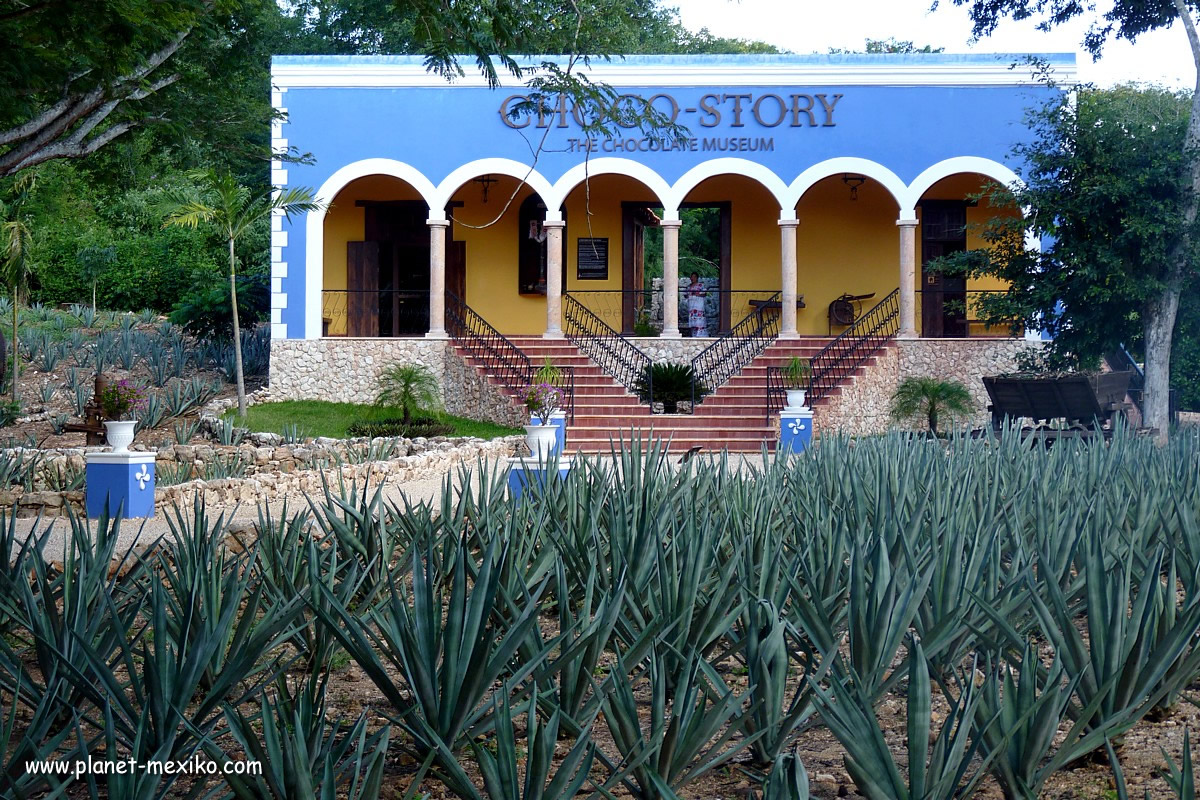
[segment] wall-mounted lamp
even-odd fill
[[[481,184],[482,188],[482,201],[485,205],[488,201],[490,184],[499,183],[499,180],[494,178],[489,174],[480,177],[474,178],[474,182]]]
[[[843,175],[842,179],[845,184],[850,187],[851,201],[857,201],[858,197],[858,188],[866,182],[867,178],[861,175],[847,173]]]

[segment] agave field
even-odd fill
[[[64,434],[64,425],[81,419],[92,397],[95,373],[103,372],[112,379],[130,378],[147,388],[147,404],[140,410],[138,431],[160,429],[155,442],[179,437],[204,404],[224,391],[224,384],[234,381],[234,354],[231,342],[195,338],[178,326],[148,310],[136,314],[99,311],[84,305],[72,305],[67,311],[36,305],[21,309],[17,348],[21,358],[20,409],[4,406],[0,411],[0,427],[8,426],[18,417],[32,417],[17,431],[9,426],[2,440],[6,446],[65,446],[82,442],[83,434]],[[243,333],[243,354],[247,376],[266,376],[269,357],[269,331],[264,326]],[[6,361],[0,388],[3,400],[10,396],[11,364]],[[0,319],[11,319],[11,301],[0,296]]]
[[[75,523],[65,564],[47,564],[9,518],[0,527],[0,795],[12,797],[404,798],[422,796],[531,800],[597,797],[643,800],[762,795],[770,800],[859,794],[871,798],[1194,797],[1186,724],[1200,660],[1200,436],[1184,431],[1166,447],[1123,435],[1111,443],[1031,449],[1010,435],[1000,440],[827,439],[814,451],[757,467],[696,458],[681,466],[655,448],[633,443],[606,459],[578,460],[569,477],[515,501],[504,492],[505,475],[485,468],[450,478],[438,504],[392,505],[373,486],[335,486],[301,510],[261,516],[253,540],[231,540],[224,520],[199,507],[175,511],[170,534],[135,557],[116,551],[116,523]],[[33,761],[87,761],[176,761],[210,765],[214,774],[33,774]],[[260,774],[231,774],[246,760],[261,763]]]

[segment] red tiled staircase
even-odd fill
[[[548,356],[555,365],[575,367],[575,418],[567,427],[568,452],[607,452],[611,442],[623,435],[627,440],[633,431],[641,431],[641,435],[670,440],[671,451],[684,451],[698,444],[709,450],[727,450],[737,452],[759,452],[765,444],[773,451],[778,435],[776,416],[768,422],[765,412],[767,367],[785,365],[792,356],[811,358],[830,340],[823,338],[805,338],[775,341],[743,371],[736,375],[698,406],[694,414],[652,415],[649,408],[580,352],[573,343],[565,339],[549,340],[534,336],[509,336],[512,343],[526,353],[535,368]],[[458,353],[473,364],[460,348]]]

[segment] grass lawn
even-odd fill
[[[401,418],[402,412],[399,408],[305,400],[269,403],[252,406],[248,410],[246,425],[251,431],[281,433],[286,425],[296,424],[303,436],[345,438],[349,425],[361,421],[377,421],[389,418]],[[473,420],[447,415],[439,415],[441,420],[454,426],[453,436],[470,436],[487,439],[522,433],[519,429],[509,428],[489,422]],[[236,411],[231,411],[226,416],[236,419]]]

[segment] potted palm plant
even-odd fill
[[[543,460],[557,449],[557,426],[553,424],[552,416],[562,405],[563,399],[561,390],[547,383],[532,383],[526,390],[523,398],[525,406],[538,423],[525,426],[526,434],[526,442],[533,456],[539,460]]]
[[[784,368],[783,373],[788,409],[799,409],[805,407],[807,390],[811,377],[811,369],[810,362],[797,356],[793,356]]]
[[[145,390],[127,379],[123,379],[107,386],[100,394],[99,402],[105,417],[106,438],[115,453],[128,452],[128,446],[133,441],[137,420],[128,417],[134,411],[144,406],[146,399]]]

